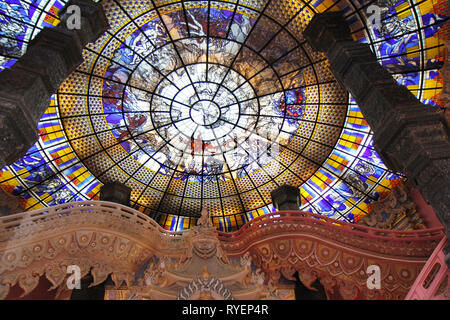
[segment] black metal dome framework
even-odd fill
[[[438,30],[447,17],[437,10],[440,2],[428,1],[409,3],[405,1],[377,3],[382,10],[382,27],[367,27],[366,8],[376,2],[331,1],[126,1],[102,1],[111,27],[103,37],[84,51],[85,62],[63,83],[39,125],[41,139],[21,160],[1,171],[0,184],[3,189],[21,197],[27,210],[70,201],[96,198],[103,182],[117,181],[132,187],[132,203],[135,208],[152,216],[168,229],[177,230],[192,226],[202,208],[208,207],[219,230],[230,230],[257,216],[273,211],[269,193],[279,185],[288,184],[300,187],[301,209],[352,222],[368,213],[368,204],[395,185],[400,176],[388,171],[372,147],[372,134],[358,107],[331,75],[327,61],[322,54],[314,52],[302,36],[302,31],[315,13],[341,9],[352,29],[354,37],[371,44],[380,61],[402,85],[407,85],[424,102],[437,106],[440,87],[435,74],[442,63],[443,49]],[[58,23],[57,12],[65,2],[52,0],[36,4],[26,1],[4,1],[3,6],[2,42],[7,43],[3,50],[2,67],[8,67],[25,50],[27,42],[44,26]]]

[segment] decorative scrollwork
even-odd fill
[[[181,290],[176,300],[234,300],[232,292],[227,288],[225,286],[222,281],[211,276],[206,266],[201,276],[191,282],[185,287]]]
[[[264,297],[264,290],[275,291],[281,275],[291,280],[296,271],[301,281],[309,288],[318,278],[328,294],[344,298],[365,297],[369,298],[400,297],[405,295],[423,265],[443,235],[442,229],[405,232],[384,230],[352,225],[316,217],[309,213],[299,212],[284,212],[255,219],[234,234],[217,233],[213,227],[200,225],[184,232],[166,232],[155,221],[132,209],[107,202],[91,201],[66,204],[32,212],[23,213],[0,218],[0,298],[5,298],[12,286],[18,284],[26,295],[36,287],[40,277],[45,276],[52,284],[52,288],[61,288],[67,276],[67,267],[74,264],[80,267],[82,277],[91,272],[94,280],[93,285],[103,282],[110,274],[116,286],[124,284],[132,288],[138,270],[153,257],[158,257],[158,263],[149,264],[145,277],[151,285],[147,291],[150,298],[152,288],[169,287],[181,279],[179,274],[188,274],[192,280],[179,297],[190,297],[201,288],[209,288],[211,295],[220,294],[222,298],[237,297],[245,298],[244,290],[228,295],[227,285],[219,276],[226,268],[241,288],[252,286],[252,298]],[[381,268],[383,290],[375,295],[365,289],[366,269],[369,264],[378,264]],[[196,274],[193,265],[206,264],[211,272],[207,281]],[[229,262],[236,257],[241,258],[237,266]],[[202,298],[210,297],[204,289]],[[252,266],[259,269],[254,273]]]

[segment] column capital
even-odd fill
[[[118,182],[114,182],[110,183],[105,183],[100,189],[100,201],[107,201],[117,203],[122,205],[129,206],[130,204],[131,188],[125,185]]]
[[[60,26],[67,28],[67,22],[71,14],[68,10],[71,6],[76,6],[80,8],[81,16],[81,30],[75,30],[81,42],[82,47],[86,46],[89,43],[95,42],[109,27],[108,20],[100,3],[96,3],[91,0],[70,0],[63,9],[58,13],[61,20]]]
[[[326,13],[318,14],[314,16],[304,31],[303,34],[306,39],[314,50],[326,53],[336,42],[343,41],[353,41],[348,25],[340,12],[328,12]]]
[[[300,192],[298,188],[293,186],[287,185],[283,185],[276,189],[271,192],[271,196],[273,205],[278,211],[291,210],[299,210],[300,204]]]
[[[14,70],[19,68],[25,70],[30,73],[38,73],[42,78],[46,84],[50,95],[56,91],[64,79],[78,67],[83,61],[82,52],[83,48],[76,32],[64,29],[48,28],[44,28],[30,43],[27,51],[11,69]]]

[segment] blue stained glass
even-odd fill
[[[86,61],[84,72],[75,72],[82,81],[71,75],[67,81],[82,92],[61,93],[52,99],[50,107],[39,123],[40,140],[23,158],[1,171],[0,185],[27,201],[27,210],[42,205],[53,205],[67,201],[91,199],[98,195],[100,180],[114,177],[136,188],[132,202],[143,211],[156,213],[170,230],[182,230],[207,202],[215,203],[210,209],[223,208],[227,213],[214,211],[219,230],[230,230],[260,215],[276,212],[262,188],[269,184],[274,187],[282,181],[295,181],[302,194],[301,209],[354,223],[370,210],[368,205],[402,176],[387,169],[373,147],[372,134],[353,98],[339,99],[340,92],[325,65],[290,28],[250,4],[244,6],[222,1],[193,3],[157,3],[157,11],[146,2],[120,8],[114,2],[110,3],[119,13],[102,45],[94,44],[89,49],[94,59]],[[425,103],[437,107],[440,76],[439,69],[443,64],[439,42],[434,40],[448,18],[401,0],[385,9],[381,27],[354,32],[359,41],[372,43],[381,64],[392,73],[397,83],[408,87]],[[58,25],[57,13],[67,1],[0,1],[0,70],[10,67],[25,52],[28,42],[43,28]],[[360,23],[361,11],[370,1],[337,2],[352,28]],[[163,192],[182,198],[181,212],[164,212],[162,204],[153,204],[152,200]],[[313,0],[308,10],[322,10],[333,2]],[[86,70],[96,70],[95,79]],[[290,8],[303,6],[290,3]],[[278,5],[288,5],[281,0]],[[83,91],[89,81],[90,87]]]

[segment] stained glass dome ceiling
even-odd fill
[[[341,10],[352,29],[355,40],[369,43],[383,65],[399,81],[431,107],[439,107],[442,82],[439,72],[444,56],[443,38],[448,36],[448,26],[442,27],[448,13],[446,1],[385,1],[377,3],[382,9],[382,28],[367,27],[364,9],[375,1],[333,1],[329,0],[295,1],[143,1],[102,1],[111,26],[104,36],[84,50],[85,61],[61,86],[39,124],[40,139],[23,158],[1,171],[0,184],[4,190],[19,197],[26,211],[77,200],[97,199],[101,184],[116,181],[132,187],[132,206],[153,217],[168,229],[177,230],[193,226],[202,208],[208,208],[219,230],[231,230],[258,216],[273,211],[269,192],[284,184],[299,186],[302,203],[300,209],[322,214],[336,219],[354,222],[369,212],[371,203],[397,183],[402,174],[388,171],[373,148],[371,131],[354,101],[332,76],[325,56],[313,51],[301,35],[314,14],[330,10]],[[1,68],[8,68],[25,52],[27,43],[44,27],[58,24],[57,13],[66,1],[9,1],[0,1],[0,17],[2,52]]]

